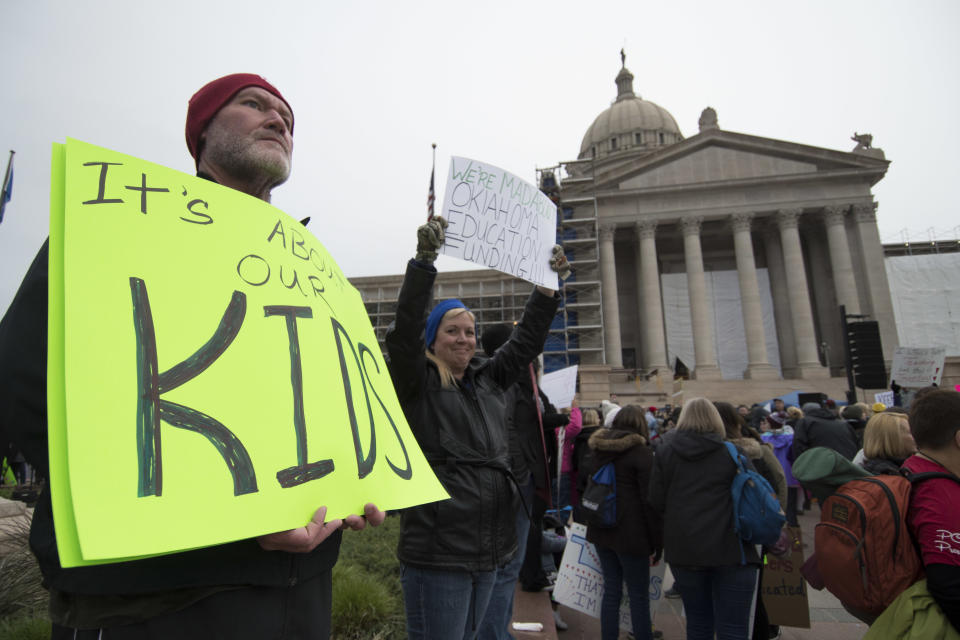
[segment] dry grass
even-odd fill
[[[30,522],[27,517],[3,518],[0,533],[0,609],[0,618],[11,617],[17,614],[47,611],[48,593],[41,585],[41,574],[36,560],[29,548],[29,532]]]

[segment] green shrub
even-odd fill
[[[399,580],[399,566],[395,553],[400,528],[399,517],[388,517],[382,526],[358,532],[345,532],[339,560],[333,571],[333,587],[332,636],[338,640],[399,640],[406,637],[401,590]]]

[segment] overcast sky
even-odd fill
[[[297,217],[314,216],[310,227],[349,276],[399,273],[415,246],[415,227],[424,220],[432,141],[438,143],[437,164],[442,177],[452,154],[476,158],[534,180],[535,169],[575,158],[587,126],[615,99],[620,47],[625,47],[636,93],[672,112],[685,136],[695,135],[701,110],[712,105],[723,129],[844,151],[852,150],[851,134],[869,132],[893,164],[875,189],[882,240],[898,241],[904,228],[916,242],[932,230],[940,238],[958,237],[956,195],[960,134],[960,4],[954,0],[857,0],[620,2],[481,2],[333,2],[168,0],[164,2],[4,0],[0,31],[3,89],[0,100],[0,151],[16,149],[14,193],[0,228],[0,314],[4,311],[48,229],[50,144],[70,136],[187,172],[194,170],[182,136],[187,99],[207,81],[232,72],[257,72],[278,86],[295,110],[294,168],[290,182],[274,191],[274,205]],[[441,257],[440,269],[460,269],[464,264]]]

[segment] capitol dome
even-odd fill
[[[665,109],[636,95],[633,90],[633,75],[623,66],[616,78],[618,93],[617,98],[610,107],[599,114],[584,135],[578,159],[603,158],[626,151],[649,150],[681,141],[683,137],[673,116]]]

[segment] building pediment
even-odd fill
[[[820,180],[832,177],[850,177],[873,184],[883,177],[889,164],[886,160],[858,153],[840,151],[720,130],[709,130],[655,152],[639,156],[633,161],[605,169],[599,167],[592,183],[595,191],[626,191],[707,185],[720,186],[725,183],[735,186],[746,182],[795,180],[807,178]]]

